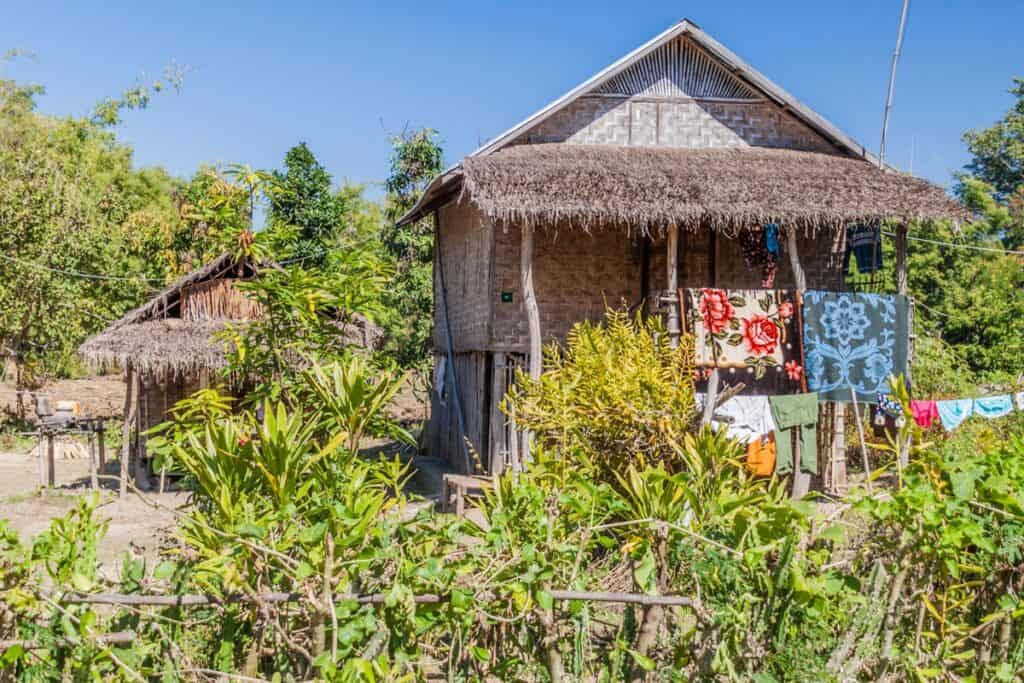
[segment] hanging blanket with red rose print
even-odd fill
[[[808,389],[817,392],[822,401],[851,401],[851,388],[857,393],[857,399],[866,403],[876,403],[879,394],[889,394],[888,377],[906,372],[908,343],[908,305],[906,296],[814,291],[807,291],[803,298],[803,338]]]
[[[803,371],[801,362],[794,292],[779,290],[730,290],[705,288],[686,290],[685,301],[687,331],[695,336],[695,362],[699,368],[719,367],[739,376],[732,379],[749,385],[757,384],[761,394],[799,392]]]

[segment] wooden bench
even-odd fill
[[[489,477],[452,474],[445,474],[442,481],[441,502],[442,512],[453,512],[458,516],[463,516],[465,512],[465,503],[467,496],[482,496],[485,490],[491,486],[491,481]]]

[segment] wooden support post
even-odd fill
[[[130,364],[126,370],[126,388],[123,412],[122,437],[122,444],[120,460],[120,471],[119,494],[122,498],[126,496],[129,471],[130,452],[132,448],[132,425],[135,415],[135,402],[132,397],[135,386],[135,373]]]
[[[908,291],[907,256],[907,227],[904,223],[897,228],[895,249],[896,253],[896,284],[897,294],[906,295]]]
[[[143,399],[144,387],[141,374],[136,371],[135,378],[135,399],[136,403],[134,439],[135,443],[134,464],[134,471],[133,475],[136,486],[144,490],[149,490],[151,486],[146,455],[146,438],[143,434],[143,425],[148,423],[148,405]]]
[[[796,229],[790,227],[787,231],[787,248],[798,294],[798,306],[806,289],[806,277],[799,258]],[[799,440],[793,450],[794,457],[792,487],[792,498],[799,499],[806,495],[810,487],[810,474],[801,470]]]
[[[39,462],[39,485],[41,488],[45,488],[47,484],[47,475],[46,438],[43,431],[41,429],[39,433],[37,446],[37,450]]]
[[[92,490],[98,490],[99,486],[98,482],[97,461],[97,449],[95,441],[95,433],[91,431],[87,434],[89,463],[90,485]]]
[[[49,488],[55,488],[55,436],[53,432],[47,432],[46,439],[47,452],[46,454],[48,466],[47,480]]]
[[[833,403],[832,425],[830,425],[833,430],[832,454],[831,458],[832,464],[832,487],[836,493],[842,493],[846,491],[848,478],[847,471],[845,429],[846,405],[838,401]]]
[[[104,470],[106,462],[105,451],[105,429],[104,418],[98,418],[96,429],[98,453],[98,466],[100,471]]]
[[[666,328],[671,348],[678,348],[681,332],[680,308],[678,301],[678,241],[679,231],[677,225],[671,224],[668,230],[666,242],[666,252],[668,296],[666,300],[668,304],[668,311]]]
[[[542,369],[542,348],[539,309],[534,288],[533,273],[534,229],[527,225],[522,228],[521,259],[520,271],[521,277],[521,286],[528,323],[528,342],[529,350],[528,365],[530,378],[537,381],[540,377]]]
[[[490,437],[489,451],[490,457],[489,474],[499,476],[504,470],[508,453],[508,446],[506,438],[506,418],[500,408],[500,404],[507,390],[506,381],[506,354],[502,352],[494,352],[491,356],[491,400],[488,408],[490,415],[490,422],[489,431]]]

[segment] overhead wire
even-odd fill
[[[992,247],[985,247],[974,245],[964,244],[907,235],[908,240],[931,244],[944,247],[959,248],[986,252],[1010,255],[1024,256],[1024,251],[1020,250],[1015,250],[1003,249]],[[889,237],[896,237],[895,233],[883,231],[883,234]]]

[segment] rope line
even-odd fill
[[[1003,249],[955,243],[918,237],[907,235],[907,239],[910,240],[942,246],[967,249],[1002,254],[1024,256],[1024,251]],[[894,233],[883,231],[883,234],[890,237],[897,237]]]

